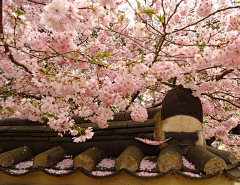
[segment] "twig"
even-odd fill
[[[220,81],[219,80],[223,79],[224,76],[234,71],[234,69],[229,69],[231,70],[226,70],[220,75],[216,76],[216,81]]]
[[[29,2],[38,4],[43,5],[47,5],[47,4],[39,2],[32,0],[26,0]]]
[[[11,54],[7,44],[5,42],[4,46],[5,50],[5,53],[9,52],[9,56],[8,54],[10,60],[11,60],[12,63],[16,64],[16,65],[21,67],[24,68],[25,71],[31,74],[32,74],[32,73],[25,65],[20,63],[15,60],[12,54]]]
[[[214,97],[214,96],[204,93],[200,94],[203,95],[204,95],[209,97],[213,99],[225,101],[238,108],[240,108],[240,106],[239,106],[232,102],[223,98]]]
[[[176,31],[171,32],[171,34],[182,30],[188,27],[198,24],[198,23],[203,21],[209,17],[219,12],[230,9],[239,8],[240,8],[240,6],[236,6],[232,7],[228,7],[223,9],[220,9],[212,13],[205,17],[194,23],[190,24],[186,26],[175,30]]]
[[[162,102],[161,102],[159,103],[158,103],[152,106],[151,108],[155,108],[162,105]]]
[[[2,35],[3,33],[3,13],[2,4],[2,0],[0,0],[0,35],[2,40],[3,38],[2,37],[4,36]]]
[[[134,96],[132,98],[131,102],[130,102],[128,106],[127,104],[126,110],[126,112],[129,108],[131,104],[132,103],[133,103],[140,93],[140,91],[137,91],[136,95],[135,93]]]

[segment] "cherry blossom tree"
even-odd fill
[[[1,15],[0,30],[1,34],[0,49],[0,94],[0,118],[17,117],[42,122],[44,117],[48,118],[48,125],[60,133],[71,133],[75,142],[82,142],[93,137],[92,129],[78,128],[71,116],[77,115],[98,124],[100,128],[108,128],[108,122],[112,120],[115,112],[124,111],[131,111],[131,118],[136,121],[145,121],[148,117],[146,108],[159,107],[166,94],[172,87],[180,85],[193,91],[193,95],[199,97],[203,105],[204,121],[203,125],[205,136],[216,136],[229,144],[237,145],[240,141],[237,137],[228,137],[228,132],[233,128],[238,126],[240,110],[240,68],[240,6],[239,1],[220,0],[216,2],[212,0],[114,0],[1,0]]]

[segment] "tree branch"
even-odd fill
[[[240,106],[239,106],[232,102],[223,98],[214,97],[214,96],[204,93],[200,94],[203,95],[204,95],[216,100],[220,100],[225,101],[238,108],[240,108]]]
[[[219,80],[223,79],[224,76],[234,71],[234,69],[229,69],[231,70],[226,70],[220,75],[216,76],[216,81],[220,81]]]
[[[171,32],[171,34],[179,31],[191,26],[198,24],[198,23],[203,21],[209,17],[219,12],[230,9],[240,8],[240,6],[235,6],[233,7],[229,7],[222,9],[220,9],[212,13],[205,17],[194,23],[190,24],[186,26],[175,30],[176,31]]]
[[[39,2],[32,0],[26,0],[29,2],[38,4],[43,5],[47,5],[47,4]]]
[[[3,5],[2,1],[4,0],[0,0],[0,35],[2,40],[3,38],[3,34],[2,36],[3,32],[3,14],[2,3]]]
[[[12,54],[11,54],[7,44],[5,43],[4,42],[5,53],[9,52],[9,56],[8,54],[10,60],[11,60],[12,63],[16,64],[16,65],[21,67],[24,68],[25,71],[31,74],[33,73],[25,66],[25,65],[20,63],[15,60]]]
[[[152,106],[151,108],[155,108],[162,105],[162,102],[161,102],[159,103],[158,103]]]
[[[129,108],[131,103],[133,103],[140,93],[140,91],[137,91],[136,95],[135,93],[134,96],[132,98],[131,102],[129,104],[126,108],[126,112]]]
[[[174,11],[171,15],[167,21],[166,25],[168,25],[168,24],[173,16],[176,12],[179,6],[183,0],[181,0],[176,6]]]

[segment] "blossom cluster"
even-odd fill
[[[144,157],[146,158],[143,158],[140,164],[140,165],[139,169],[142,170],[146,170],[150,171],[155,168],[156,168],[157,164],[158,163],[148,160],[148,157]]]
[[[176,85],[180,85],[193,91],[193,95],[199,97],[203,106],[204,121],[203,128],[205,136],[216,136],[228,143],[235,145],[240,143],[239,138],[231,138],[227,133],[238,125],[240,112],[239,60],[240,36],[239,28],[240,18],[239,3],[235,2],[231,4],[226,0],[217,1],[209,0],[180,0],[174,3],[170,0],[145,1],[132,2],[124,0],[44,0],[40,2],[20,0],[12,0],[2,2],[3,17],[0,44],[0,118],[15,117],[42,122],[48,120],[48,125],[60,134],[71,133],[74,137],[73,142],[84,142],[94,136],[91,129],[77,127],[72,117],[76,115],[97,124],[101,128],[108,128],[108,122],[114,119],[114,114],[120,111],[131,111],[131,118],[135,121],[144,122],[148,117],[147,108],[158,107],[169,90]]]
[[[183,156],[182,157],[183,166],[189,169],[195,169],[195,165],[190,162]]]

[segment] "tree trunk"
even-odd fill
[[[225,161],[221,158],[207,150],[203,147],[199,146],[192,146],[194,147],[189,147],[189,148],[185,157],[199,168],[202,171],[207,173],[205,174],[214,174],[218,172],[222,173],[224,169],[228,168],[227,167]]]
[[[238,156],[236,156],[232,153],[228,151],[220,150],[214,148],[210,146],[206,146],[208,147],[206,149],[212,153],[222,158],[226,163],[230,163],[233,164],[239,161],[237,157]]]
[[[26,146],[25,146],[9,151],[5,152],[1,154],[0,155],[0,165],[6,167],[8,167],[14,164],[16,164],[20,162],[28,159],[34,156],[34,154],[30,147]]]
[[[92,147],[80,154],[75,157],[73,161],[74,168],[80,167],[88,171],[92,171],[93,167],[105,157],[104,151],[101,149],[97,147]]]
[[[66,154],[65,150],[60,146],[56,146],[58,147],[54,147],[44,152],[37,155],[34,159],[33,164],[33,168],[40,166],[44,167],[48,167],[53,165],[62,160]]]
[[[115,166],[116,170],[121,170],[119,169],[125,168],[130,171],[134,172],[135,171],[139,168],[140,163],[143,157],[143,153],[139,147],[135,145],[131,145],[127,147],[124,150],[116,160],[115,162]]]
[[[160,172],[166,172],[172,169],[177,169],[177,170],[181,169],[182,165],[182,159],[181,150],[176,146],[165,146],[160,152],[159,157],[157,161],[157,168],[158,168]]]

